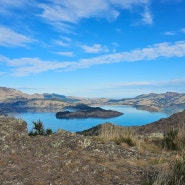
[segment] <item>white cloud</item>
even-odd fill
[[[29,0],[16,0],[18,1],[12,0],[1,0],[0,3],[0,13],[1,17],[3,15],[8,16],[6,15],[10,16],[9,15],[13,16],[11,15],[15,16],[17,14],[14,11],[14,10],[23,9],[28,5],[32,5],[32,3],[34,3]]]
[[[173,36],[177,34],[174,32],[167,32],[163,33],[166,35]]]
[[[14,59],[10,59],[6,57],[2,56],[0,56],[0,62],[3,62],[7,64],[11,69],[12,75],[17,76],[27,76],[27,75],[39,73],[44,72],[51,70],[54,70],[65,69],[75,64],[72,62],[64,62],[46,61],[41,60],[38,58],[26,58]]]
[[[143,23],[148,24],[153,24],[153,19],[151,14],[148,8],[149,7],[146,7],[144,13],[142,14],[143,18],[142,19]]]
[[[85,51],[83,52],[89,53],[93,53],[108,52],[109,51],[107,47],[105,46],[100,45],[102,44],[95,44],[91,46],[83,45],[81,45],[81,48]]]
[[[108,4],[106,0],[95,0],[91,1],[77,0],[75,1],[71,0],[68,0],[64,1],[53,1],[53,3],[49,4],[40,4],[40,8],[44,9],[41,16],[46,19],[52,21],[57,21],[66,22],[75,23],[81,19],[82,18],[89,18],[95,16],[108,9]]]
[[[160,57],[170,58],[171,57],[181,57],[185,56],[185,41],[178,41],[180,42],[170,43],[162,43],[153,45],[146,48],[140,49],[136,49],[129,52],[125,52],[117,53],[112,54],[104,55],[97,57],[87,59],[83,59],[78,62],[74,67],[75,68],[80,68],[89,67],[93,65],[102,64],[106,64],[118,62],[133,62],[145,60],[152,60],[156,59]]]
[[[170,79],[172,80],[160,81],[143,81],[123,82],[119,82],[104,84],[100,84],[95,87],[98,87],[94,89],[94,94],[98,92],[105,92],[104,95],[105,96],[110,97],[110,93],[112,97],[121,97],[125,96],[128,97],[132,97],[136,96],[140,94],[145,94],[153,92],[160,93],[162,93],[168,91],[175,91],[184,92],[185,83],[185,79]]]
[[[185,33],[185,28],[180,29],[175,31],[168,31],[164,33],[166,35],[173,36],[183,33]]]
[[[27,44],[30,43],[34,42],[34,40],[26,36],[16,32],[6,27],[0,26],[0,44],[1,46],[10,47],[14,47],[18,46],[22,47],[26,47]]]
[[[53,41],[58,45],[64,47],[66,47],[70,44],[65,42],[58,40]]]
[[[78,61],[69,62],[49,61],[44,61],[38,58],[30,58],[10,59],[3,56],[0,56],[0,61],[6,63],[12,69],[13,73],[13,75],[20,76],[24,76],[36,73],[39,73],[51,70],[57,71],[62,70],[75,70],[81,68],[86,68],[90,67],[94,65],[107,64],[121,62],[135,62],[145,60],[154,60],[160,57],[168,58],[173,57],[184,57],[185,55],[185,41],[178,41],[180,42],[170,43],[161,43],[141,49],[136,49],[129,52],[123,52],[104,55],[97,57],[92,58],[82,59]]]
[[[139,10],[143,23],[148,24],[152,24],[153,20],[152,21],[152,16],[149,9],[150,0],[95,0],[91,0],[87,1],[81,0],[68,0],[62,1],[54,0],[47,4],[41,3],[40,2],[39,6],[42,11],[43,12],[39,15],[43,18],[48,21],[49,21],[50,24],[54,25],[58,28],[67,30],[68,27],[70,30],[71,24],[75,24],[81,20],[81,19],[90,18],[97,18],[95,17],[110,19],[108,20],[113,20],[117,18],[120,14],[122,9],[123,10],[131,10],[133,13],[135,7],[136,11],[137,14]]]
[[[1,6],[14,7],[20,7],[26,4],[28,2],[24,0],[15,1],[13,0],[1,0],[0,3]]]
[[[181,30],[184,34],[185,32],[185,28],[182,28]]]
[[[72,41],[71,38],[67,37],[62,37],[58,40],[54,40],[54,43],[60,46],[64,47],[68,47]]]
[[[70,57],[74,56],[73,52],[52,52],[58,55],[69,57]]]
[[[160,87],[159,86],[163,87],[165,86],[169,87],[176,86],[184,86],[185,84],[185,79],[171,79],[173,80],[159,81],[144,81],[128,82],[112,83],[106,84],[107,88],[117,88],[128,87],[145,86],[156,86]]]

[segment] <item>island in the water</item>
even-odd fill
[[[124,113],[113,110],[106,110],[99,107],[91,107],[87,105],[83,104],[79,104],[79,105],[67,107],[68,110],[56,113],[56,117],[62,119],[75,119],[92,118],[110,118],[120,116]],[[69,111],[70,110],[72,111]]]

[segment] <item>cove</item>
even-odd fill
[[[103,119],[98,118],[76,119],[57,119],[54,112],[36,112],[18,113],[10,114],[10,116],[14,116],[14,117],[23,119],[27,122],[28,130],[29,131],[31,130],[33,126],[32,121],[38,121],[39,119],[43,122],[45,129],[49,128],[53,130],[55,133],[58,129],[62,129],[64,130],[73,132],[82,131],[103,123],[108,122],[112,123],[116,125],[125,126],[138,126],[150,123],[159,120],[159,119],[168,117],[169,115],[163,112],[150,112],[142,110],[139,110],[135,108],[127,106],[102,106],[103,109],[112,110],[116,110],[120,112],[125,113],[119,117]]]

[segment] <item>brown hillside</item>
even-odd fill
[[[158,121],[142,126],[138,127],[137,132],[139,134],[146,135],[144,134],[159,133],[164,133],[169,131],[173,129],[182,130],[180,129],[185,128],[185,111],[181,111],[183,112],[176,113],[169,117],[170,118],[161,119]]]

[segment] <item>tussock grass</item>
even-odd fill
[[[183,128],[178,128],[176,129],[174,128],[169,131],[166,133],[164,133],[163,145],[165,149],[172,150],[176,150],[183,151],[185,148],[185,126],[181,127]]]
[[[108,142],[112,141],[119,145],[123,144],[121,143],[125,143],[129,146],[134,146],[136,145],[137,137],[134,129],[130,127],[121,127],[117,126],[107,123],[102,125],[100,132],[98,135],[99,140],[101,140],[103,142]]]
[[[177,159],[169,164],[169,169],[165,170],[160,173],[159,174],[156,179],[153,183],[152,185],[185,185],[185,156],[180,159]]]

